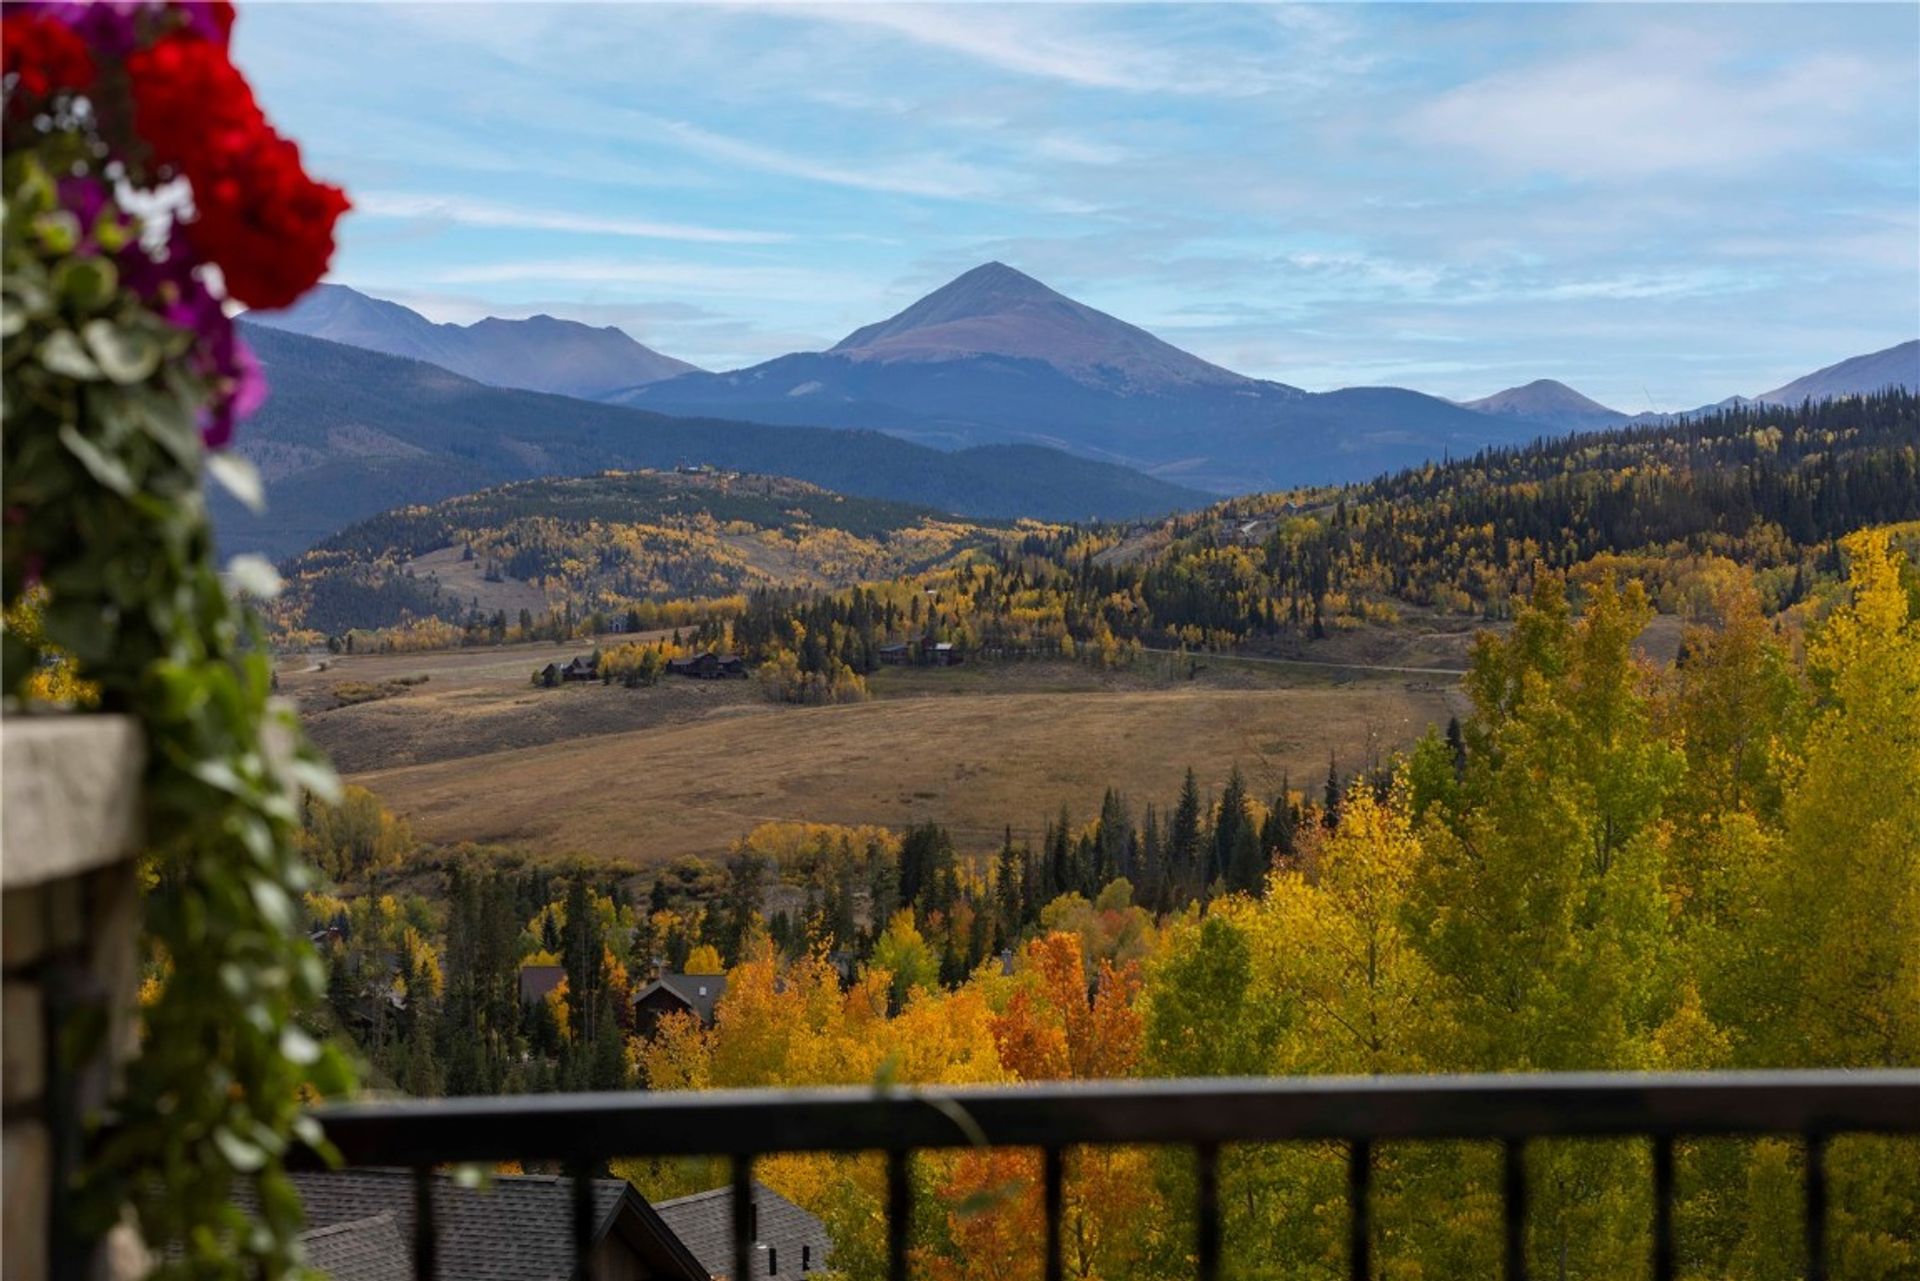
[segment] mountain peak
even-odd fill
[[[695,367],[649,349],[615,327],[598,328],[543,313],[519,321],[490,316],[468,325],[435,322],[400,304],[363,294],[347,286],[328,284],[316,287],[291,308],[274,313],[247,312],[248,319],[261,325],[434,364],[489,384],[588,397],[677,375]]]
[[[1592,429],[1610,426],[1626,420],[1626,415],[1596,402],[1563,383],[1553,379],[1538,379],[1523,385],[1509,388],[1477,400],[1462,402],[1463,407],[1485,413],[1527,419],[1549,426],[1571,429]]]
[[[998,261],[988,261],[965,272],[888,319],[856,330],[829,351],[859,362],[937,362],[984,356],[1039,361],[1083,383],[1145,391],[1165,390],[1175,385],[1245,383],[1249,380],[1175,348],[1142,329],[1073,300],[1023,272]]]

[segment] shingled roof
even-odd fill
[[[437,1175],[434,1182],[434,1216],[438,1230],[437,1281],[566,1281],[574,1276],[572,1181],[558,1176],[498,1175],[484,1188],[462,1186],[449,1175]],[[335,1271],[315,1258],[315,1265],[336,1281],[412,1281],[410,1253],[415,1207],[412,1171],[400,1169],[351,1169],[339,1171],[304,1171],[291,1174],[307,1214],[309,1250],[334,1251],[341,1264],[358,1270]],[[647,1265],[647,1275],[669,1281],[707,1281],[709,1273],[652,1208],[622,1179],[593,1180],[596,1243],[615,1236]],[[233,1191],[242,1208],[254,1210],[247,1182],[238,1180]],[[383,1258],[374,1258],[375,1247],[384,1241],[389,1246]]]
[[[714,1021],[715,1006],[726,990],[727,978],[723,975],[663,974],[635,993],[632,998],[633,1003],[638,1004],[663,989],[685,1006],[704,1023],[711,1026]]]
[[[333,1281],[413,1281],[409,1252],[398,1231],[391,1212],[383,1212],[372,1217],[347,1221],[311,1229],[302,1236],[307,1265]]]
[[[758,1181],[753,1184],[756,1253],[754,1276],[798,1276],[805,1272],[825,1272],[830,1242],[821,1220]],[[659,1203],[654,1207],[662,1220],[714,1277],[732,1277],[734,1266],[730,1186]],[[778,1273],[769,1271],[777,1263]]]

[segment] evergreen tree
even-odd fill
[[[1194,769],[1190,765],[1186,771],[1181,790],[1169,827],[1167,839],[1167,859],[1173,901],[1193,896],[1201,890],[1203,871],[1201,849],[1202,802]]]

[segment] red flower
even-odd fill
[[[137,128],[159,165],[181,171],[198,185],[232,165],[270,130],[243,75],[233,66],[222,47],[193,35],[173,34],[127,59]]]
[[[198,217],[187,229],[196,249],[221,267],[228,295],[251,307],[271,309],[290,305],[323,275],[334,248],[333,226],[350,205],[341,189],[312,179],[303,170],[296,145],[270,132],[235,170],[218,178],[204,195],[199,181],[194,185]]]
[[[253,308],[288,306],[323,275],[333,249],[333,226],[349,204],[340,189],[312,180],[302,168],[297,147],[274,131],[255,103],[249,86],[217,44],[185,33],[170,36],[128,60],[137,124],[159,164],[184,174],[192,184],[197,217],[187,230],[198,253],[220,265],[229,295]]]
[[[0,44],[4,49],[4,77],[20,103],[36,105],[62,91],[83,92],[92,86],[96,71],[86,43],[67,25],[41,13],[28,12],[8,15],[0,23]]]

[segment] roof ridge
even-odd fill
[[[303,1231],[301,1239],[304,1241],[340,1232],[357,1229],[384,1221],[391,1223],[395,1220],[391,1208],[374,1214],[355,1219],[338,1221]]]
[[[667,1207],[723,1196],[730,1196],[732,1189],[730,1184],[662,1201],[650,1202],[656,1210]],[[755,1192],[766,1192],[775,1196],[781,1195],[760,1179],[755,1178],[750,1182]],[[788,1199],[781,1196],[782,1201]]]

